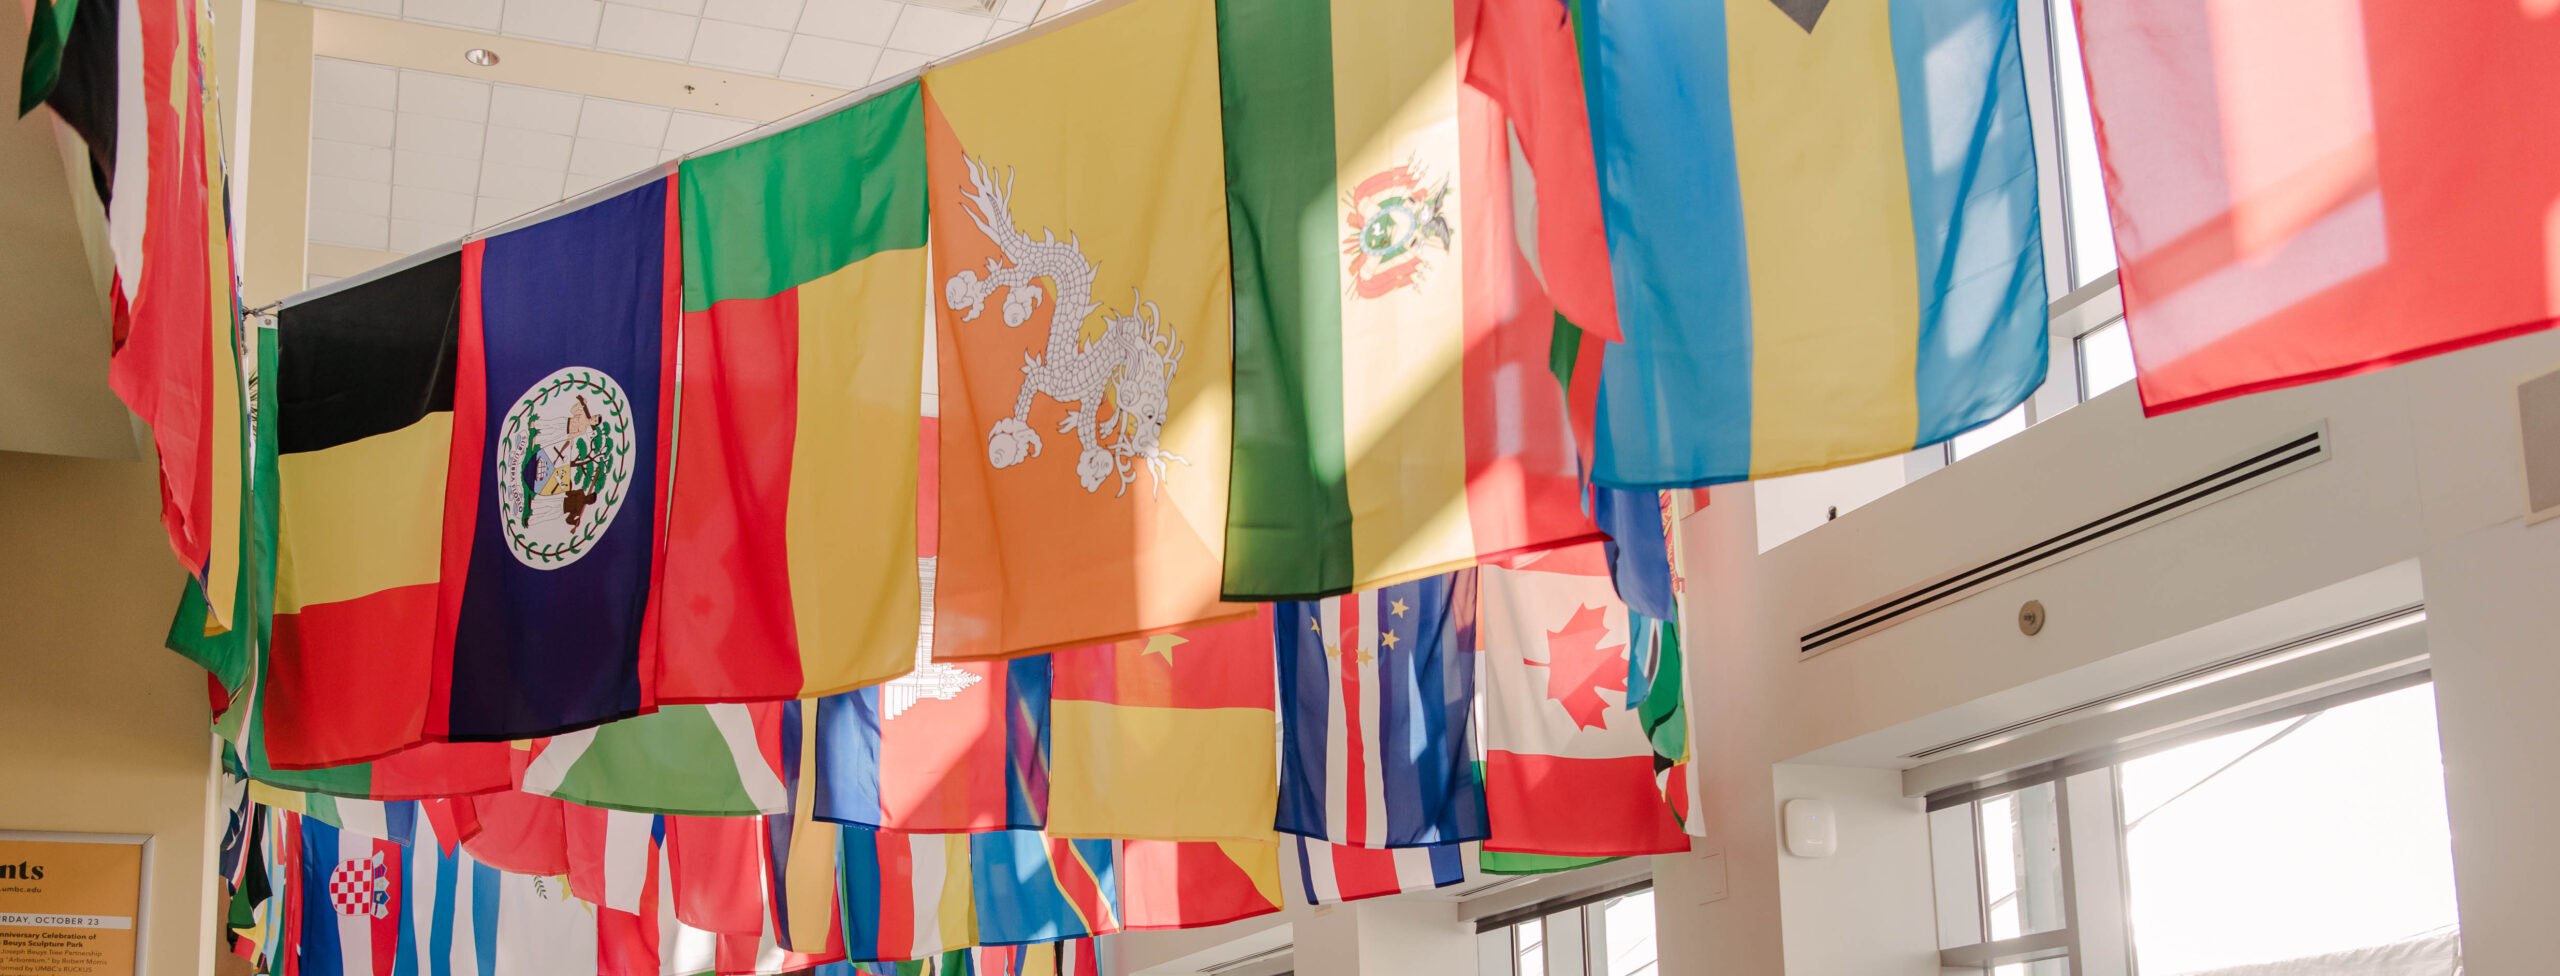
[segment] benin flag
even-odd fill
[[[1197,928],[1282,911],[1277,843],[1267,842],[1178,842],[1134,840],[1123,842],[1120,859],[1124,923],[1127,930]]]
[[[934,656],[948,661],[1002,657],[1161,633],[1250,612],[1217,600],[1228,489],[1230,293],[1217,115],[1215,34],[1207,5],[1187,0],[1138,0],[1076,24],[925,75],[927,148],[932,177],[941,432],[941,529]]]
[[[793,129],[682,163],[684,393],[660,603],[659,699],[663,702],[741,701],[819,696],[888,680],[911,667],[918,609],[915,502],[926,231],[921,85],[912,83]]]
[[[1234,600],[1308,599],[1437,575],[1502,554],[1598,537],[1578,502],[1576,456],[1560,389],[1543,381],[1555,314],[1515,241],[1507,128],[1491,98],[1462,83],[1456,51],[1461,6],[1473,32],[1474,4],[1443,0],[1385,3],[1350,0],[1220,0],[1219,15],[1236,291],[1235,460],[1223,594]]]
[[[1272,841],[1277,800],[1275,686],[1271,615],[1267,606],[1260,617],[1052,654],[1050,833],[1061,837],[1100,837],[1181,841]]]

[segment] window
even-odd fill
[[[2123,319],[2119,316],[2106,324],[2078,336],[2075,343],[2080,375],[2081,400],[2085,401],[2134,379],[2135,367],[2129,335]]]
[[[2371,973],[2384,957],[2408,967],[2391,973],[2457,973],[2459,942],[2432,685],[2421,680],[2367,689],[2129,754],[2066,761],[1995,789],[1933,798],[1930,826],[1943,972],[2030,976],[2210,974],[2250,965],[2286,972]]]
[[[1480,970],[1490,976],[1652,976],[1658,972],[1653,894],[1648,886],[1532,907],[1520,921],[1479,930]]]
[[[2089,96],[2083,68],[2072,0],[2047,0],[2055,69],[2052,81],[2060,98],[2065,211],[2073,287],[2091,283],[2116,268],[2117,263]]]

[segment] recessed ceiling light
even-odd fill
[[[466,61],[477,66],[486,67],[495,66],[501,59],[494,51],[484,48],[474,48],[465,52],[464,57]]]

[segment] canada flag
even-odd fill
[[[1485,674],[1486,793],[1491,835],[1484,846],[1492,851],[1574,856],[1622,856],[1683,851],[1689,844],[1655,784],[1652,749],[1635,711],[1627,708],[1630,636],[1628,610],[1615,593],[1602,545],[1595,543],[1526,556],[1509,568],[1482,567],[1479,616]]]

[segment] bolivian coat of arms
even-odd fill
[[[606,532],[630,486],[636,450],[629,399],[619,384],[603,371],[585,367],[569,367],[554,372],[523,392],[504,417],[494,455],[501,530],[509,551],[525,566],[546,570],[568,566],[589,551]]]

